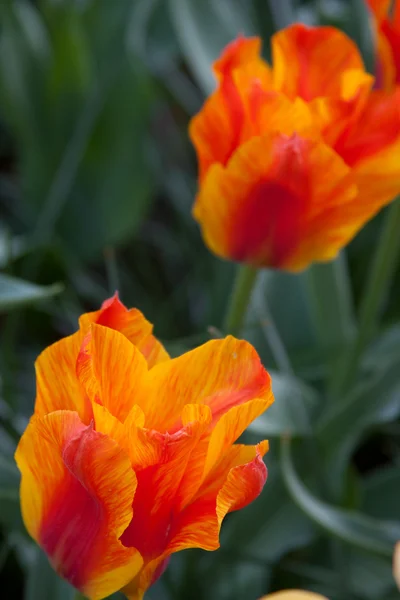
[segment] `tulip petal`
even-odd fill
[[[400,83],[400,6],[398,0],[394,2],[393,13],[390,17],[386,18],[380,25],[378,44],[378,49],[380,66],[386,87],[386,89],[392,89],[394,85]]]
[[[274,398],[271,390],[270,395],[263,399],[256,399],[245,403],[239,406],[231,408],[227,413],[222,416],[211,433],[203,477],[206,477],[218,463],[221,458],[252,422],[265,411],[273,403]],[[264,449],[264,454],[267,450],[268,449]]]
[[[277,33],[272,37],[273,71],[274,87],[293,99],[299,96],[308,101],[320,96],[340,96],[342,74],[348,69],[364,70],[363,62],[356,44],[342,32],[332,27],[323,27],[313,28],[300,24],[296,24]]]
[[[35,363],[36,377],[36,391],[35,414],[39,416],[43,416],[51,412],[59,410],[73,410],[77,412],[84,423],[89,424],[91,417],[91,403],[86,399],[76,374],[76,363],[82,341],[82,334],[79,330],[73,335],[66,337],[50,346],[41,353]]]
[[[257,399],[232,408],[222,416],[210,434],[199,442],[189,461],[181,483],[179,494],[179,500],[176,505],[178,511],[183,510],[194,498],[198,494],[212,483],[216,484],[218,490],[226,478],[228,471],[234,466],[251,461],[255,456],[255,446],[232,445],[240,436],[251,422],[266,410],[274,400],[272,393],[263,400]],[[258,445],[262,457],[268,450],[268,443],[266,440]]]
[[[119,539],[132,517],[132,502],[136,487],[136,478],[127,455],[113,440],[93,430],[92,426],[86,427],[80,420],[77,414],[71,411],[58,411],[42,418],[34,417],[21,439],[16,454],[16,460],[22,474],[21,489],[21,499],[23,518],[28,530],[49,556],[55,569],[73,585],[94,600],[105,597],[125,585],[141,567],[143,560],[135,548],[124,548]]]
[[[199,159],[199,177],[201,181],[214,161],[225,165],[237,145],[254,133],[255,124],[251,127],[251,122],[256,120],[258,110],[266,92],[271,90],[271,73],[270,68],[260,56],[261,42],[260,38],[245,38],[241,36],[226,47],[220,58],[214,64],[214,70],[220,82],[217,90],[207,99],[201,112],[192,119],[189,128],[189,133],[193,143],[197,150]]]
[[[217,91],[208,98],[204,104],[201,112],[194,116],[189,125],[189,135],[192,142],[197,151],[198,158],[199,178],[201,182],[209,168],[215,162],[225,164],[230,157],[235,147],[238,135],[232,126],[231,115],[226,109],[221,92]]]
[[[185,549],[196,547],[208,550],[216,550],[219,546],[219,533],[222,521],[227,513],[244,507],[254,500],[260,493],[265,483],[267,476],[267,469],[262,460],[262,452],[266,451],[265,443],[250,449],[241,446],[239,454],[235,448],[229,454],[231,465],[225,463],[223,472],[218,480],[214,479],[205,483],[198,493],[197,499],[178,515],[171,532],[170,539],[165,555]],[[241,459],[248,460],[250,451],[252,459],[240,465]]]
[[[262,457],[269,451],[269,444],[267,439],[255,445],[235,444],[229,448],[226,448],[224,453],[219,456],[217,461],[208,472],[197,494],[198,497],[214,492],[218,492],[225,481],[231,469],[237,466],[248,464],[255,459],[258,455]]]
[[[100,310],[93,312],[84,314],[79,318],[80,327],[85,334],[90,331],[90,327],[93,322],[119,331],[128,338],[131,343],[138,348],[146,359],[149,368],[159,363],[169,359],[169,355],[161,344],[152,334],[153,326],[138,309],[127,309],[119,299],[117,292],[113,297],[105,301]]]
[[[400,87],[392,95],[376,90],[371,97],[367,107],[363,112],[362,117],[344,139],[340,143],[338,150],[347,162],[352,166],[355,179],[362,200],[357,208],[359,212],[360,226],[373,217],[376,212],[400,193]]]
[[[283,590],[263,597],[259,600],[328,600],[327,598],[316,593],[302,590]]]
[[[134,405],[137,388],[141,387],[147,373],[147,364],[142,354],[122,333],[101,325],[92,324],[90,333],[85,341],[84,346],[80,353],[77,363],[77,373],[80,381],[90,399],[103,405],[113,415],[123,422]]]
[[[123,424],[104,407],[94,402],[93,407],[94,422],[96,430],[107,435],[113,439],[126,451],[130,458],[133,470],[143,470],[161,463],[168,462],[168,457],[167,448],[170,438],[153,430],[143,428],[143,424],[144,416],[142,411],[135,405]]]
[[[213,340],[179,357],[156,366],[148,372],[147,385],[140,390],[142,396],[137,395],[135,401],[143,410],[146,416],[146,426],[159,431],[177,431],[181,426],[181,414],[185,404],[204,404],[210,407],[215,421],[232,406],[243,403],[255,397],[270,398],[271,392],[270,378],[263,366],[257,353],[249,343],[229,336],[222,340]]]
[[[372,93],[360,117],[335,145],[335,149],[344,159],[347,164],[354,167],[368,159],[375,160],[376,155],[388,148],[394,155],[398,156],[391,147],[400,139],[400,88],[391,94],[377,90]]]
[[[194,213],[201,226],[206,243],[218,255],[259,266],[283,267],[298,272],[313,260],[331,260],[349,239],[347,233],[353,223],[348,218],[343,226],[343,213],[356,195],[357,190],[351,178],[350,170],[338,155],[321,141],[303,138],[296,135],[288,136],[277,134],[252,139],[237,150],[225,169],[216,164],[210,169],[197,197]]]
[[[239,34],[238,38],[229,43],[224,49],[219,59],[216,60],[213,65],[213,70],[218,78],[222,78],[236,69],[245,67],[248,64],[260,59],[262,39],[258,37],[253,37],[247,38]]]
[[[391,202],[400,192],[400,138],[393,146],[384,150],[369,160],[365,161],[354,169],[355,180],[359,189],[360,198],[362,198],[363,204],[360,208],[360,212],[359,216],[360,222],[358,229],[369,220],[384,206]]]
[[[160,452],[157,463],[148,466],[137,471],[138,486],[134,502],[134,517],[121,539],[125,546],[137,548],[147,562],[162,555],[168,542],[173,519],[179,503],[180,485],[190,459],[202,435],[209,426],[211,419],[211,412],[208,406],[201,406],[198,412],[200,417],[197,421],[192,421],[179,431],[172,435],[166,434],[162,435],[156,432],[147,432],[159,442]]]
[[[314,121],[314,125],[318,127],[322,135],[325,142],[334,147],[340,138],[351,126],[361,114],[366,105],[370,92],[374,82],[374,78],[369,74],[363,71],[353,70],[348,70],[343,74],[342,81],[342,89],[340,97],[318,97],[311,101],[308,105]]]
[[[262,454],[266,451],[267,445],[263,443],[257,446],[236,446],[230,450],[224,458],[223,464],[216,475],[218,479],[213,479],[212,485],[208,485],[208,489],[204,488],[205,496],[199,492],[199,498],[184,511],[177,515],[170,532],[170,540],[167,547],[162,555],[147,563],[135,579],[123,590],[130,600],[142,600],[145,591],[155,580],[159,575],[159,571],[170,554],[184,549],[197,547],[212,551],[219,547],[219,532],[222,520],[226,513],[241,508],[249,503],[258,496],[265,482],[266,476],[266,468],[261,458]]]
[[[392,0],[366,0],[371,10],[379,21],[383,20],[388,14]]]

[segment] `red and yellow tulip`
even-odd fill
[[[88,597],[97,600],[121,589],[130,599],[142,598],[145,591],[161,574],[171,553],[194,546],[211,551],[218,548],[221,523],[227,513],[244,507],[260,493],[266,480],[267,471],[262,458],[269,448],[266,440],[253,447],[234,443],[251,422],[273,402],[270,379],[253,347],[246,342],[229,337],[211,341],[173,360],[152,334],[152,326],[138,310],[127,310],[116,296],[103,304],[102,310],[81,316],[79,331],[47,348],[36,361],[37,389],[35,412],[18,446],[16,458],[21,474],[21,503],[24,522],[30,534],[43,548],[57,572]]]
[[[374,18],[374,27],[376,32],[377,42],[377,49],[376,72],[377,86],[386,89],[391,90],[395,85],[400,83],[400,0],[394,0],[393,4],[391,0],[367,0]]]
[[[365,223],[400,192],[400,90],[389,93],[373,89],[374,78],[367,74],[357,47],[346,35],[331,27],[310,28],[303,25],[294,25],[274,35],[272,39],[273,67],[260,57],[261,39],[240,37],[228,45],[213,67],[219,85],[191,122],[190,135],[197,152],[199,167],[199,190],[193,210],[194,217],[199,222],[205,242],[213,252],[224,258],[256,266],[269,266],[297,272],[315,261],[330,261],[347,244]]]

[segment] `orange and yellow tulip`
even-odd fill
[[[374,27],[377,38],[376,82],[378,87],[390,90],[396,85],[400,83],[400,0],[394,0],[393,5],[391,0],[367,0],[373,15]]]
[[[98,600],[120,589],[131,599],[142,598],[145,591],[161,574],[171,553],[194,546],[211,551],[218,548],[221,523],[227,513],[244,507],[260,493],[266,480],[267,471],[262,458],[269,448],[267,440],[253,446],[233,444],[251,422],[273,402],[270,379],[253,347],[246,342],[229,337],[211,341],[173,360],[152,334],[152,326],[138,310],[127,310],[116,296],[106,302],[101,310],[81,316],[79,331],[47,348],[36,361],[37,389],[35,412],[17,448],[16,460],[21,473],[21,505],[24,522],[30,534],[45,551],[56,571],[89,598]]]
[[[327,598],[318,594],[311,592],[300,590],[285,590],[263,596],[260,600],[328,600]]]
[[[331,261],[368,220],[400,192],[400,90],[389,93],[373,89],[374,78],[367,74],[357,47],[346,35],[331,27],[310,28],[303,25],[294,25],[272,36],[273,67],[260,57],[261,39],[240,37],[228,45],[213,66],[219,85],[190,123],[190,135],[197,152],[199,167],[199,191],[194,204],[193,215],[200,225],[205,242],[213,252],[224,258],[256,266],[269,266],[295,272],[302,270],[315,261]]]

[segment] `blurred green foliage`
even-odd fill
[[[80,313],[94,309],[117,288],[125,305],[139,307],[155,325],[155,331],[174,355],[206,340],[221,327],[235,268],[211,256],[204,246],[190,212],[196,189],[196,165],[187,134],[187,123],[214,85],[209,64],[238,32],[263,35],[267,57],[271,33],[291,20],[335,24],[358,41],[368,66],[373,64],[372,38],[362,0],[311,0],[303,2],[255,0],[3,0],[0,5],[0,316],[1,331],[0,430],[0,596],[6,600],[73,599],[72,587],[58,579],[37,547],[29,540],[21,521],[18,496],[19,476],[13,461],[14,448],[34,408],[34,359],[45,346],[74,330]],[[400,538],[400,340],[399,271],[381,308],[379,326],[373,331],[356,380],[338,398],[328,393],[332,367],[357,330],[357,310],[382,224],[380,215],[362,231],[335,265],[318,266],[299,276],[267,272],[259,278],[245,332],[273,374],[276,404],[245,433],[251,442],[269,436],[271,449],[266,458],[270,476],[262,496],[249,508],[229,517],[223,528],[221,549],[215,553],[190,551],[174,556],[166,573],[148,595],[159,600],[193,599],[254,600],[267,592],[289,587],[301,587],[321,592],[333,600],[391,600],[398,597],[391,574],[391,554],[394,541]],[[282,371],[277,343],[268,324],[272,319],[289,355],[290,373]]]

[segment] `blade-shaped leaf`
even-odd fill
[[[400,482],[400,470],[398,466],[394,466],[378,470],[365,479],[362,486],[363,498],[363,507],[366,513],[377,518],[398,518],[399,514]]]
[[[60,293],[63,289],[63,285],[58,283],[48,286],[42,286],[20,279],[9,276],[4,274],[0,274],[0,312],[4,312],[30,304],[44,300]]]
[[[400,522],[386,521],[373,519],[355,511],[344,510],[328,504],[322,501],[310,492],[297,475],[293,461],[291,443],[289,438],[283,438],[281,445],[281,461],[283,477],[287,488],[291,496],[296,503],[309,517],[313,521],[330,533],[350,544],[375,553],[388,556],[392,556],[394,544],[400,537]]]
[[[280,435],[284,433],[295,435],[310,435],[310,417],[313,410],[318,402],[318,394],[311,388],[295,377],[270,370],[269,370],[272,380],[272,387],[275,398],[274,404],[248,427],[248,431],[259,436],[267,436]]]
[[[343,475],[349,457],[359,441],[363,433],[373,426],[392,420],[400,413],[400,384],[399,379],[400,359],[398,355],[370,377],[366,377],[364,381],[357,386],[340,405],[332,403],[329,409],[325,411],[317,427],[317,434],[326,459],[326,467],[330,472],[333,489],[338,487],[343,479]]]
[[[230,3],[223,0],[214,3],[201,0],[169,0],[171,19],[184,54],[199,84],[206,94],[210,93],[216,84],[211,68],[211,64],[217,57],[224,46],[240,33],[248,34],[254,32],[248,10],[245,10],[245,2],[241,8],[239,3]]]

